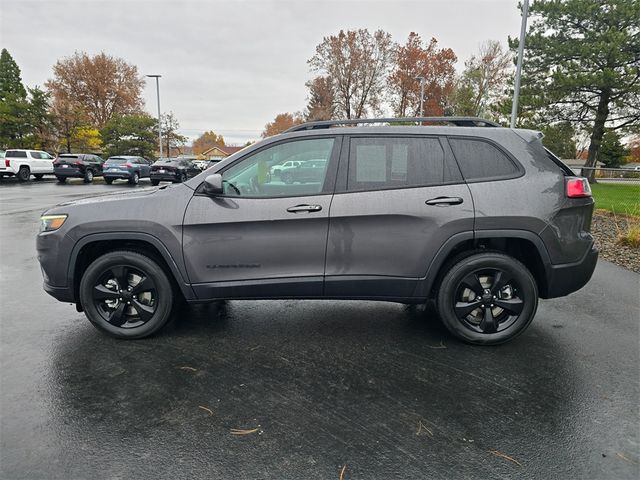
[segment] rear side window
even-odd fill
[[[463,138],[449,138],[450,144],[457,160],[465,180],[469,181],[478,180],[488,180],[516,176],[519,172],[518,167],[503,152],[493,145],[485,141]]]
[[[435,185],[456,180],[455,171],[448,168],[440,141],[436,138],[398,137],[374,137],[370,138],[352,138],[350,145],[347,187],[350,191]]]
[[[6,152],[5,157],[18,158],[27,158],[26,152],[24,151],[16,151],[10,150]]]

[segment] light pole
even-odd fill
[[[161,116],[160,100],[159,89],[159,79],[162,75],[146,75],[146,77],[155,78],[156,82],[157,97],[158,115],[158,128],[159,150],[159,155],[161,159],[163,156],[162,133]]]
[[[422,76],[417,76],[419,77],[415,77],[415,79],[420,81],[420,115],[418,116],[424,116],[423,106],[424,100],[424,93],[426,78]]]
[[[518,50],[517,68],[516,72],[514,88],[514,93],[512,107],[510,127],[515,129],[517,116],[521,74],[523,60],[526,29],[527,18],[528,14],[529,0],[524,0],[523,5],[521,28]]]

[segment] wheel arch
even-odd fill
[[[164,244],[157,238],[150,234],[134,232],[110,232],[106,233],[91,234],[84,237],[76,243],[71,254],[67,274],[69,284],[73,289],[74,298],[79,299],[78,295],[80,280],[83,273],[91,262],[103,254],[112,251],[125,249],[137,252],[150,257],[156,261],[165,271],[173,284],[186,300],[196,299],[192,289],[186,281],[176,262]]]
[[[448,265],[454,260],[458,261],[467,255],[471,255],[480,251],[495,251],[507,254],[521,261],[529,270],[536,281],[540,297],[546,299],[549,285],[548,277],[551,261],[545,245],[538,235],[532,232],[523,230],[484,230],[480,231],[459,233],[449,238],[441,247],[430,264],[425,277],[419,280],[415,293],[415,297],[432,298]]]

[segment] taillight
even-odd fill
[[[133,165],[129,163],[122,164],[124,165],[122,166],[126,167],[130,168],[134,166]]]
[[[10,161],[9,159],[5,159],[5,167],[8,167],[6,168],[10,167]]]
[[[83,163],[80,161],[76,161],[75,160],[74,165],[79,166]]]
[[[566,181],[566,193],[568,198],[574,198],[591,197],[592,195],[590,186],[586,178],[576,177],[568,177]]]

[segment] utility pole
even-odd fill
[[[422,76],[419,76],[414,79],[421,81],[420,82],[420,111],[419,115],[420,117],[424,116],[423,106],[424,102],[424,93],[426,78]]]
[[[512,107],[510,127],[515,128],[516,124],[521,77],[521,73],[524,53],[524,48],[526,31],[526,27],[528,14],[529,0],[524,0],[523,3],[522,17],[520,37],[518,49],[517,67],[515,79]]]
[[[163,158],[162,131],[161,110],[160,105],[159,82],[160,75],[146,75],[146,77],[155,78],[156,82],[157,97],[158,117],[158,128],[159,150],[159,154],[160,158]]]

